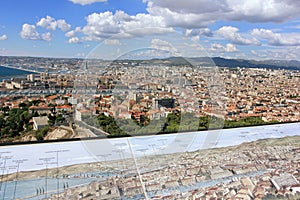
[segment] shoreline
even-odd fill
[[[25,72],[31,72],[28,74],[32,73],[36,73],[34,74],[41,73],[35,70],[26,69],[21,67],[4,65],[0,64],[0,67],[2,67],[10,69],[19,70]],[[16,75],[12,75],[10,76],[21,75],[29,75],[27,74],[14,74]],[[0,76],[0,78],[7,77],[11,77],[9,76]]]

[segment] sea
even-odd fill
[[[0,81],[10,79],[14,77],[25,77],[26,75],[34,73],[35,72],[32,72],[24,70],[12,68],[1,66],[0,67]]]

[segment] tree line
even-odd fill
[[[263,121],[261,117],[248,117],[237,120],[229,120],[221,118],[214,116],[208,116],[194,117],[192,113],[185,113],[176,112],[170,113],[164,119],[156,120],[151,120],[148,125],[138,123],[133,119],[115,119],[111,116],[107,116],[102,113],[96,118],[91,118],[87,120],[89,124],[100,128],[110,134],[111,137],[116,137],[132,135],[151,134],[156,134],[173,133],[193,131],[199,131],[212,129],[231,128],[250,126],[259,125],[263,125],[275,123],[279,123],[277,121],[267,122]]]

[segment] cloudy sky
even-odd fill
[[[60,57],[85,57],[91,54],[101,44],[103,58],[109,58],[113,51],[119,52],[124,46],[134,48],[142,46],[161,49],[175,52],[183,56],[197,56],[197,49],[204,50],[210,56],[220,56],[228,58],[268,59],[293,59],[300,60],[300,0],[294,0],[42,0],[7,0],[1,1],[0,14],[0,55],[14,55]],[[174,45],[175,41],[180,41],[180,45]]]

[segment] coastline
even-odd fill
[[[21,67],[12,66],[4,65],[0,64],[0,67],[8,68],[9,69],[18,70],[24,72],[29,72],[31,73],[27,73],[26,74],[30,74],[35,73],[33,74],[37,73],[41,73],[35,70],[26,69]],[[17,75],[26,75],[24,74],[26,73],[24,73],[19,74],[14,74]],[[0,74],[0,77],[8,77],[6,76],[1,76]],[[14,76],[13,74],[12,76]]]

